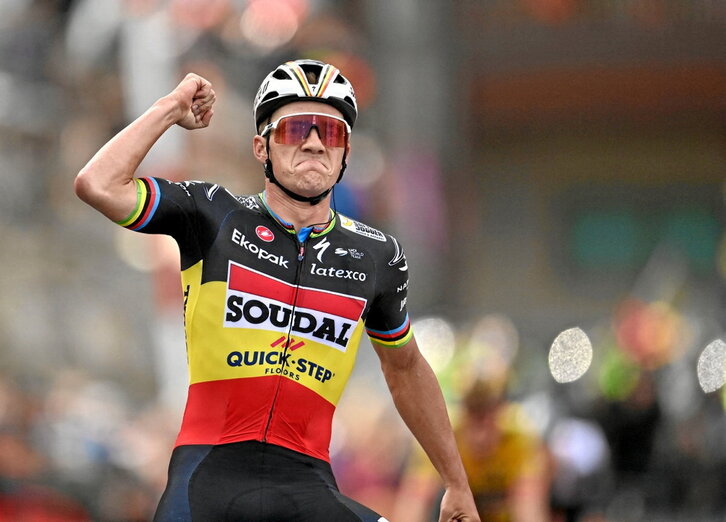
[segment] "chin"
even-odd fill
[[[302,195],[316,196],[329,188],[329,184],[327,179],[321,179],[321,176],[317,175],[312,175],[305,179],[300,180],[300,182],[293,185],[297,185],[297,191]]]

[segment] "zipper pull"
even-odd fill
[[[298,255],[297,257],[298,261],[303,261],[305,253],[305,249],[304,244],[302,244],[299,246],[299,250]]]

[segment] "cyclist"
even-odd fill
[[[353,367],[357,346],[364,330],[371,339],[398,411],[427,453],[447,488],[441,504],[441,520],[478,520],[437,380],[416,346],[406,310],[407,260],[396,238],[334,212],[330,205],[330,192],[343,175],[357,109],[353,87],[334,66],[309,59],[281,64],[263,80],[253,106],[258,133],[253,139],[253,155],[265,167],[265,190],[258,195],[236,196],[216,184],[133,177],[141,161],[163,133],[176,124],[191,131],[209,126],[216,96],[210,81],[190,72],[176,88],[105,144],[77,175],[74,188],[80,198],[112,220],[132,230],[171,235],[179,245],[190,383],[182,424],[170,462],[168,483],[156,513],[155,520],[287,520],[384,521],[383,517],[339,493],[330,467],[328,449],[333,411]]]

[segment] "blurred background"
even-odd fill
[[[353,137],[350,167],[334,198],[338,210],[398,236],[407,251],[411,277],[408,303],[418,341],[441,381],[483,520],[726,521],[726,344],[726,239],[724,235],[726,184],[726,3],[721,0],[473,0],[419,2],[409,0],[0,0],[0,268],[0,521],[149,521],[166,481],[166,467],[185,399],[186,371],[176,245],[121,229],[81,203],[71,191],[74,175],[106,140],[173,88],[187,71],[197,72],[213,82],[218,98],[211,127],[199,133],[173,129],[158,142],[139,174],[218,182],[238,194],[259,192],[264,175],[251,155],[252,99],[262,78],[278,63],[302,56],[333,62],[355,85],[361,112]],[[332,455],[341,490],[396,521],[430,521],[441,487],[395,413],[370,345],[362,343],[357,368],[336,416]],[[560,384],[549,351],[559,333],[578,326],[591,344],[570,347],[572,358],[585,362],[583,377]]]

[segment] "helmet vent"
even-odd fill
[[[273,73],[273,78],[283,80],[287,80],[292,79],[284,70],[278,69]]]
[[[315,80],[312,81],[317,81],[317,79],[320,75],[322,70],[322,66],[315,64],[306,64],[302,66],[302,69],[308,74],[312,73]]]
[[[268,93],[267,93],[260,102],[261,103],[263,103],[271,99],[278,97],[278,92],[276,91],[272,91]]]
[[[347,82],[346,78],[339,74],[335,77],[334,83],[343,84],[347,83]]]

